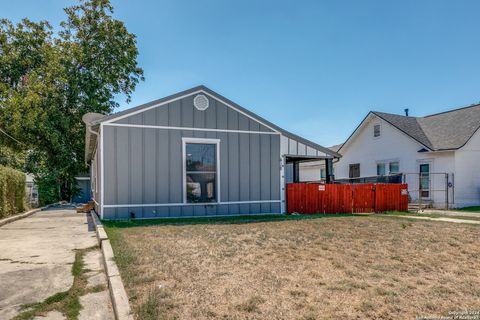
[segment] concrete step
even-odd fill
[[[432,203],[409,203],[408,206],[408,211],[417,211],[427,209],[432,207]]]

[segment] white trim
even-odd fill
[[[98,163],[96,158],[95,160],[95,178],[94,176],[95,184],[95,193],[98,192]],[[97,157],[97,153],[96,156],[94,157]]]
[[[279,131],[266,124],[254,117],[238,109],[226,102],[218,98],[202,89],[168,100],[133,112],[130,112],[118,117],[115,117],[104,122],[101,124],[106,124],[126,118],[134,115],[140,113],[153,109],[184,98],[193,95],[201,93],[205,94],[229,107],[247,117],[259,123],[273,131],[277,133],[281,133]]]
[[[100,153],[101,169],[101,173],[100,194],[100,218],[103,219],[104,215],[104,187],[105,183],[104,179],[105,177],[104,162],[104,129],[103,131],[104,124],[102,123],[101,122],[99,131],[100,137],[100,146],[101,151]]]
[[[182,137],[182,142],[185,141],[189,143],[208,143],[213,144],[218,143],[222,140],[221,139],[211,138],[200,138],[186,137]]]
[[[238,130],[224,129],[202,128],[188,127],[166,126],[147,125],[129,124],[107,123],[105,123],[105,126],[125,127],[140,128],[159,129],[174,130],[197,131],[216,132],[237,133],[260,134],[277,135],[281,134],[277,132],[256,131]]]
[[[110,119],[100,123],[105,124],[112,123],[113,121],[117,121],[137,114],[143,112],[147,111],[154,108],[159,107],[166,104],[179,100],[180,100],[191,95],[197,94],[203,92],[203,90],[199,90],[183,95],[163,102],[161,103],[156,104],[149,107],[143,108],[139,110],[127,113],[121,116]]]
[[[283,135],[280,135],[280,155],[279,153],[280,159],[280,199],[281,201],[280,206],[280,210],[282,214],[286,212],[286,190],[285,175],[286,159],[285,155],[289,153],[289,150],[290,138],[287,137]],[[317,153],[317,150],[315,150],[315,153]]]
[[[220,139],[218,139],[217,146],[217,151],[216,149],[217,155],[216,153],[217,159],[216,157],[217,163],[217,201],[220,202],[221,200],[221,190],[220,169]]]
[[[434,201],[433,197],[434,197],[433,193],[434,191],[432,187],[434,184],[434,174],[431,174],[435,172],[434,167],[434,159],[432,158],[428,158],[426,159],[417,159],[416,164],[417,162],[417,167],[416,171],[418,172],[419,178],[419,187],[418,185],[419,192],[418,196],[423,200],[432,200]],[[420,172],[420,166],[422,165],[425,164],[429,165],[428,180],[429,178],[429,189],[428,187],[429,196],[427,197],[422,197],[420,191],[420,182],[421,184],[420,177],[421,173]]]
[[[92,159],[90,168],[91,182],[91,189],[92,197],[99,191],[98,186],[98,152],[98,148],[97,148]]]
[[[240,204],[273,203],[278,203],[282,200],[259,200],[257,201],[237,201],[223,202],[201,203],[168,203],[146,204],[128,204],[108,205],[104,205],[103,208],[111,208],[132,207],[157,207],[180,206],[199,206],[222,205]]]
[[[280,197],[281,201],[280,212],[282,214],[286,212],[286,200],[285,202],[286,197],[285,192],[286,194],[285,175],[285,158],[282,154],[282,150],[280,150]]]
[[[216,171],[215,175],[216,181],[216,203],[221,203],[220,192],[220,139],[191,138],[182,137],[182,159],[183,165],[182,163],[183,173],[183,204],[187,204],[186,175],[186,143],[208,144],[212,144],[216,145]],[[208,205],[212,203],[200,203],[200,205]]]
[[[202,90],[202,92],[216,100],[226,105],[234,110],[251,119],[259,123],[273,131],[277,133],[281,133],[279,131],[266,124],[254,117],[238,109],[226,102],[220,99],[209,93]]]
[[[90,180],[90,177],[75,177],[76,180]]]
[[[265,212],[267,213],[243,214],[235,214],[211,215],[193,216],[195,215],[187,216],[163,216],[149,217],[135,218],[135,220],[142,220],[163,219],[169,219],[188,218],[210,218],[225,217],[229,217],[236,218],[234,217],[262,216],[276,215],[280,216],[284,214],[278,213],[271,213]],[[108,220],[112,220],[110,219],[105,219]]]

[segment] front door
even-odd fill
[[[430,199],[430,164],[428,163],[423,163],[419,165],[419,181],[420,197],[424,199]]]

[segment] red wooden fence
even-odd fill
[[[287,212],[291,213],[295,212],[304,214],[325,213],[343,213],[380,212],[397,210],[398,211],[407,211],[408,207],[407,184],[328,184],[324,185],[320,184],[291,183],[287,185]]]

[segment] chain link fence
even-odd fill
[[[409,199],[409,203],[416,204],[420,206],[431,207],[446,209],[450,208],[455,203],[454,194],[454,173],[423,173],[403,173],[403,183],[408,184]]]

